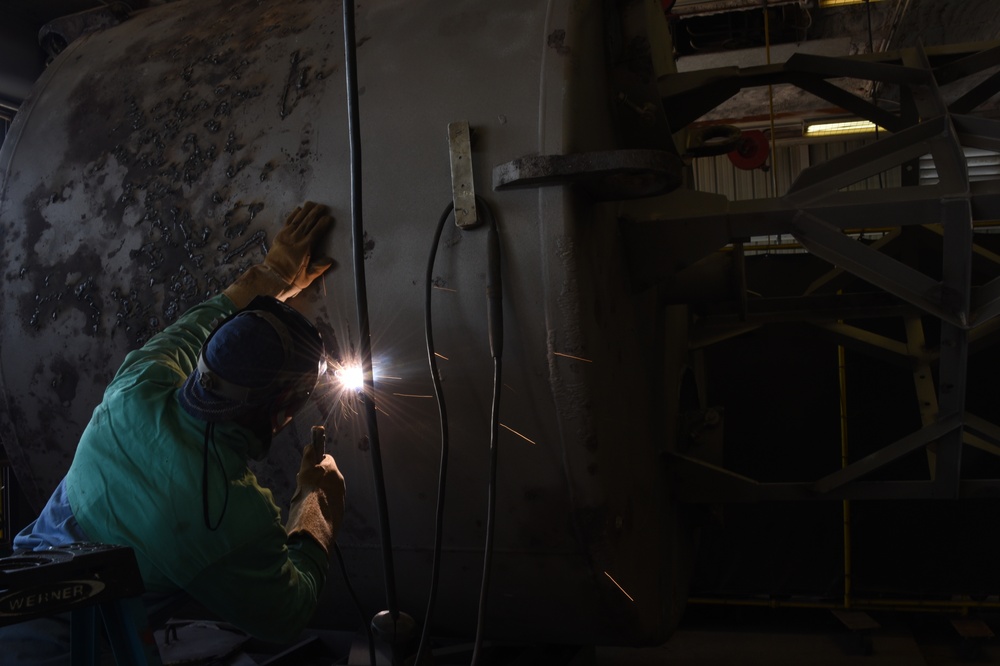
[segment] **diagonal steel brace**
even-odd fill
[[[874,471],[900,458],[949,434],[962,426],[962,415],[951,415],[923,428],[821,479],[814,484],[814,488],[817,492],[826,493]]]
[[[926,312],[961,327],[968,326],[962,319],[959,313],[945,307],[941,300],[941,284],[920,272],[896,260],[884,255],[845,235],[836,227],[804,211],[799,211],[792,225],[792,234],[809,252],[906,301]]]

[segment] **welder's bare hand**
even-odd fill
[[[286,528],[290,536],[296,533],[306,533],[313,537],[326,551],[328,555],[333,552],[333,544],[342,521],[345,508],[346,485],[343,478],[332,456],[318,453],[311,443],[306,445],[297,477],[297,486],[290,505],[288,522]]]
[[[290,213],[283,226],[274,239],[263,263],[289,285],[296,293],[307,287],[333,264],[332,260],[321,255],[323,241],[333,224],[333,219],[329,214],[327,206],[308,201]]]

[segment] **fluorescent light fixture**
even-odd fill
[[[804,134],[811,137],[850,134],[874,133],[877,129],[885,132],[884,128],[877,128],[875,124],[869,121],[860,120],[858,121],[849,121],[807,124],[805,128]]]
[[[822,8],[834,7],[851,5],[864,4],[868,2],[877,2],[882,0],[819,0],[819,7]]]

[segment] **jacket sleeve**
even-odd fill
[[[117,379],[134,370],[136,366],[157,363],[175,370],[181,378],[186,377],[196,368],[198,355],[202,346],[214,328],[216,322],[228,316],[237,310],[235,305],[225,294],[219,294],[188,310],[176,321],[154,336],[142,347],[129,353],[116,374]]]
[[[320,594],[324,588],[328,561],[321,547],[310,538],[296,536],[286,539],[284,530],[277,524],[271,535],[234,551],[203,571],[185,587],[185,591],[209,610],[258,639],[278,643],[287,643],[299,636],[314,614]]]

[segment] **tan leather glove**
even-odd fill
[[[346,488],[343,477],[331,455],[319,454],[311,442],[305,447],[299,471],[297,475],[297,487],[291,500],[286,530],[290,536],[297,533],[306,533],[313,537],[330,556],[335,539],[343,518]]]
[[[244,307],[257,295],[273,296],[284,301],[296,295],[326,271],[333,263],[330,259],[319,256],[324,238],[331,228],[333,221],[326,206],[307,201],[288,215],[283,226],[276,236],[262,264],[251,267],[223,292],[239,307]]]
[[[274,239],[272,246],[265,258],[264,263],[290,286],[300,291],[308,286],[332,265],[332,261],[316,256],[321,249],[321,244],[333,221],[326,206],[307,201],[291,213]]]

